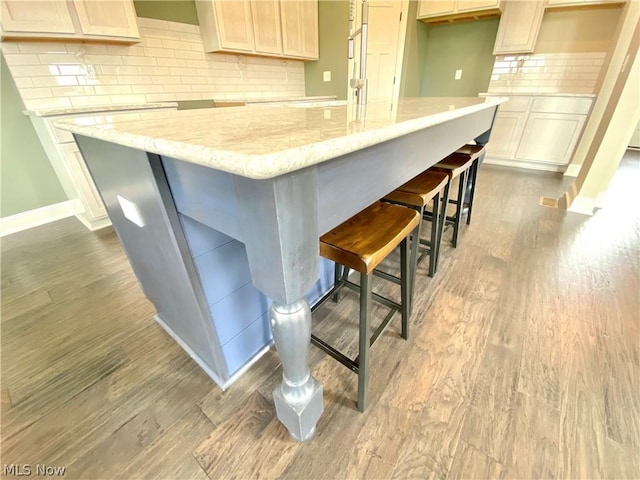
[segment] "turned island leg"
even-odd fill
[[[322,385],[312,376],[308,367],[308,355],[310,343],[311,327],[311,311],[305,298],[293,303],[284,305],[273,304],[270,312],[273,337],[283,366],[283,378],[281,383],[274,391],[274,401],[278,418],[287,428],[292,437],[300,442],[312,437],[315,432],[315,425],[323,410],[323,392]]]
[[[274,302],[269,312],[273,337],[283,368],[283,378],[281,383],[274,391],[274,401],[278,418],[284,425],[295,440],[303,441],[313,437],[316,424],[323,410],[323,390],[321,384],[311,376],[308,363],[311,329],[311,313],[305,295],[319,277],[319,240],[317,220],[317,177],[314,169],[308,169],[294,175],[262,180],[255,180],[242,177],[235,177],[236,198],[242,220],[243,235],[254,285]]]

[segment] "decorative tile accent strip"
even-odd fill
[[[27,109],[167,101],[236,98],[271,98],[301,96],[305,95],[304,66],[302,61],[247,56],[237,54],[205,53],[198,26],[138,17],[141,42],[131,46],[49,42],[2,42],[0,46]]]
[[[540,54],[509,56],[496,56],[491,79],[488,89],[490,93],[583,93],[588,94],[595,93],[594,88],[606,55],[605,51],[584,53]]]

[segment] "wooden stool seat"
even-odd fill
[[[364,411],[367,404],[369,349],[380,336],[396,312],[401,311],[401,337],[406,340],[409,332],[409,309],[412,280],[410,276],[413,272],[409,262],[408,251],[408,239],[412,231],[416,230],[420,222],[420,216],[418,212],[407,207],[377,202],[330,231],[320,238],[320,255],[335,262],[334,286],[311,310],[315,310],[331,297],[338,302],[340,290],[345,287],[358,291],[360,296],[358,357],[352,359],[312,333],[310,338],[313,344],[358,375],[358,410]],[[401,304],[372,292],[371,271],[400,244],[401,270]],[[371,335],[370,329],[371,303],[373,299],[390,308],[390,312]],[[360,272],[360,281],[358,285],[349,281],[349,268]]]
[[[460,148],[455,152],[433,166],[433,170],[445,172],[449,175],[451,179],[459,177],[458,190],[456,200],[449,200],[449,203],[455,204],[455,212],[453,216],[449,217],[445,217],[445,223],[453,225],[453,232],[452,243],[453,247],[457,247],[457,243],[462,216],[466,207],[466,224],[470,225],[479,159],[484,151],[484,146],[468,144]],[[471,186],[468,202],[465,202],[465,197],[467,190],[467,185]]]
[[[385,200],[401,203],[417,207],[423,207],[445,188],[448,183],[448,173],[428,170],[423,172],[384,197]]]
[[[475,158],[468,154],[455,152],[436,164],[432,167],[434,170],[446,172],[452,179],[471,168],[476,157]]]
[[[370,274],[382,260],[392,251],[418,226],[420,215],[414,210],[395,205],[377,202],[349,219],[320,238],[320,255],[328,259],[353,269],[363,274]]]
[[[484,145],[467,144],[462,147],[456,150],[456,153],[459,153],[468,155],[474,160],[479,157],[484,149]]]
[[[427,241],[421,239],[421,227],[419,229],[411,250],[411,263],[414,273],[422,257],[418,258],[418,250],[429,254],[429,268],[428,275],[433,278],[437,267],[437,257],[443,224],[444,216],[440,214],[440,201],[441,193],[444,189],[444,199],[443,206],[446,207],[446,199],[448,198],[449,176],[447,172],[428,170],[423,172],[385,196],[383,200],[389,202],[398,203],[409,206],[417,210],[423,219],[425,212],[425,207],[433,199],[433,212],[431,212],[431,240]],[[376,271],[377,275],[398,283],[398,278],[382,272]]]

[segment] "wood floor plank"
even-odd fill
[[[272,393],[283,373],[276,351],[271,350],[226,392],[222,392],[153,320],[153,306],[145,299],[112,228],[89,233],[74,217],[2,238],[0,357],[2,363],[0,432],[3,463],[66,465],[68,478],[186,478],[200,480],[211,478],[558,478],[640,479],[640,229],[640,210],[628,207],[640,202],[640,154],[627,156],[610,189],[605,208],[590,217],[539,206],[540,195],[556,197],[566,191],[567,181],[562,175],[485,166],[479,174],[472,225],[462,227],[458,249],[445,242],[436,276],[427,278],[428,261],[419,264],[409,341],[399,338],[399,317],[395,318],[373,348],[368,410],[361,414],[355,407],[357,377],[312,345],[309,357],[312,373],[324,384],[324,411],[312,441],[294,443],[274,415]],[[339,305],[331,302],[314,313],[314,331],[354,356],[357,349],[358,302],[355,294],[347,291]],[[374,288],[398,300],[398,287],[375,278]],[[395,251],[383,265],[397,274],[399,254]],[[386,315],[386,308],[375,305],[376,319]]]
[[[450,480],[458,479],[463,480],[476,480],[499,479],[504,478],[504,467],[500,463],[471,446],[466,442],[461,440],[458,445],[451,468],[446,478]]]

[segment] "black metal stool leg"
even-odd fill
[[[414,264],[411,264],[407,252],[409,240],[407,236],[401,243],[400,249],[401,257],[401,317],[402,324],[401,335],[404,340],[408,339],[409,331],[409,319],[411,312],[411,307],[413,299],[413,288],[415,271]],[[413,235],[417,235],[416,231]]]
[[[333,265],[335,265],[334,270],[334,286],[337,286],[341,281],[341,274],[342,266],[338,263],[337,262]],[[337,290],[336,291],[332,298],[334,302],[338,302],[340,298],[340,292],[341,291]]]
[[[372,290],[371,279],[369,275],[361,274],[360,279],[360,307],[359,340],[358,373],[358,410],[362,412],[366,409],[368,384],[369,349],[370,345],[370,326],[369,328],[371,306]]]
[[[431,219],[431,233],[429,255],[429,265],[428,276],[433,277],[436,271],[437,266],[436,263],[438,244],[438,234],[440,219],[440,210],[439,206],[440,198],[440,192],[433,199],[433,213]]]
[[[420,221],[415,231],[411,234],[412,238],[410,253],[410,258],[411,272],[409,276],[410,299],[411,303],[409,305],[409,312],[412,312],[412,307],[414,287],[415,275],[417,268],[417,263],[419,255],[420,245],[420,239],[421,235],[424,211],[424,207],[416,209],[420,215]],[[401,272],[401,282],[403,278],[403,274]]]
[[[445,187],[443,197],[441,203],[441,208],[439,226],[439,236],[437,242],[436,265],[436,270],[439,262],[440,251],[444,229],[446,222],[446,215],[447,207],[449,203],[449,192],[451,182],[449,181]]]
[[[477,158],[473,163],[471,168],[471,172],[469,181],[471,185],[470,188],[470,192],[469,199],[467,216],[466,221],[467,225],[470,225],[474,198],[476,181],[477,177],[479,164]]]
[[[458,191],[456,208],[454,220],[453,231],[452,245],[455,249],[457,246],[459,230],[464,203],[464,195],[466,187],[466,181],[468,177],[466,170],[460,174],[459,179]]]

